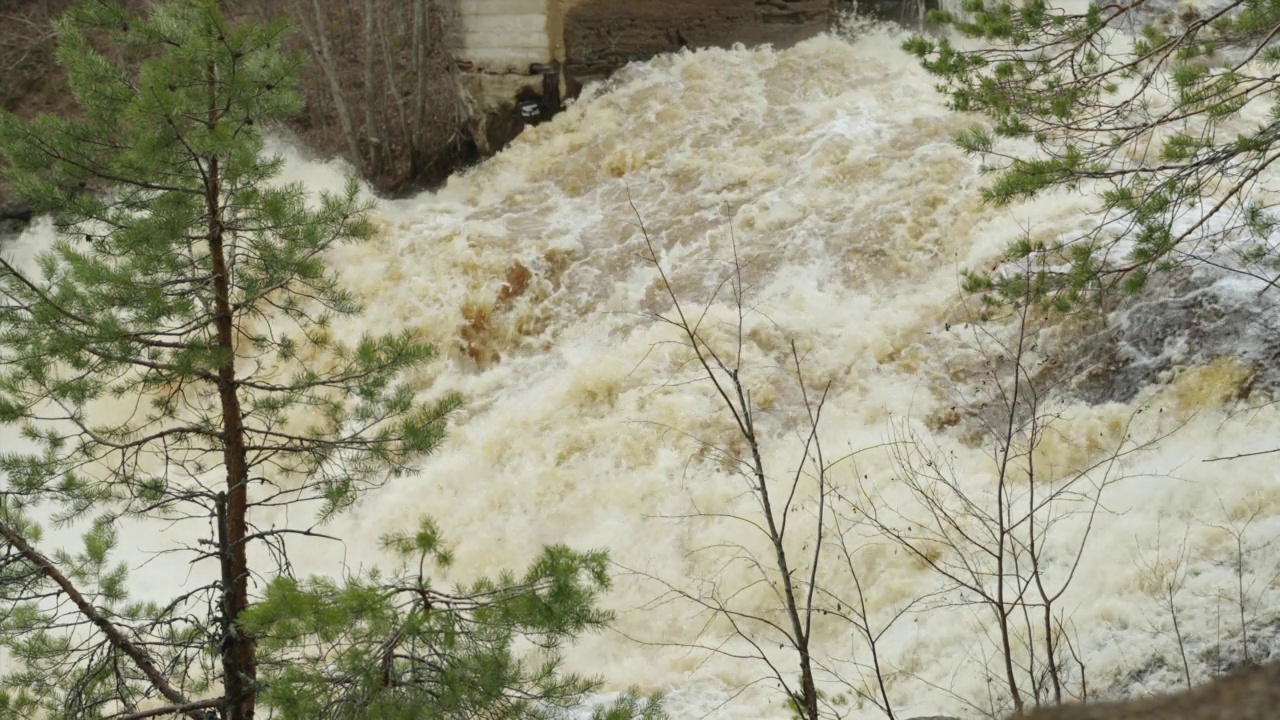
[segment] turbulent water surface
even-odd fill
[[[376,536],[432,514],[457,546],[456,579],[522,565],[546,542],[608,548],[619,567],[607,604],[618,612],[617,630],[586,638],[568,653],[571,668],[605,675],[611,691],[632,685],[665,691],[673,718],[787,717],[763,664],[684,648],[679,643],[718,644],[726,629],[666,590],[735,595],[735,608],[781,621],[777,603],[747,563],[725,563],[726,543],[766,552],[752,526],[731,519],[685,518],[696,511],[759,517],[747,484],[695,441],[734,445],[731,419],[696,372],[672,327],[653,318],[672,309],[647,254],[637,211],[678,294],[699,311],[739,257],[745,289],[744,376],[760,412],[765,467],[785,483],[801,456],[802,400],[787,369],[794,341],[811,387],[831,383],[821,428],[829,460],[860,451],[834,468],[831,479],[852,496],[858,487],[886,506],[911,504],[887,441],[915,433],[973,493],[991,490],[994,445],[963,418],[981,416],[982,336],[969,327],[957,280],[965,268],[992,267],[1004,245],[1026,231],[1046,239],[1082,228],[1090,197],[1064,194],[1001,210],[980,206],[978,163],[952,146],[951,137],[974,120],[951,113],[893,32],[875,29],[850,40],[824,36],[787,50],[739,49],[683,53],[625,69],[548,124],[526,131],[509,149],[433,193],[380,206],[385,233],[370,245],[335,251],[332,258],[368,307],[359,329],[414,329],[438,344],[445,356],[419,379],[425,395],[461,390],[469,400],[446,445],[415,477],[396,480],[330,529],[349,538],[346,546],[298,544],[300,568],[316,571],[380,560]],[[1169,373],[1127,402],[1092,406],[1056,399],[1053,432],[1037,454],[1039,479],[1050,485],[1098,459],[1129,427],[1136,439],[1177,431],[1152,451],[1132,455],[1115,467],[1084,558],[1061,604],[1093,692],[1140,692],[1175,684],[1181,675],[1168,616],[1159,610],[1156,547],[1166,561],[1186,539],[1186,584],[1177,600],[1194,673],[1201,675],[1238,643],[1237,579],[1243,580],[1250,631],[1263,639],[1276,625],[1264,612],[1276,569],[1280,484],[1269,456],[1209,463],[1205,459],[1270,448],[1277,440],[1277,411],[1266,405],[1242,412],[1240,389],[1248,374],[1228,357]],[[957,595],[929,600],[886,632],[881,649],[899,715],[973,714],[990,704],[989,679],[999,683],[989,616]],[[923,564],[880,542],[856,556],[876,623],[943,585]],[[824,663],[867,659],[848,626],[827,617],[815,626],[816,653]],[[285,171],[316,190],[341,187],[341,169],[298,158]],[[1067,515],[1045,562],[1061,578],[1085,518]],[[810,549],[812,490],[802,490],[791,529],[797,554]],[[730,293],[721,291],[705,322],[723,342],[737,315]],[[847,566],[833,556],[818,572],[819,584],[845,596],[852,592]],[[1035,363],[1073,352],[1068,340],[1037,334]],[[1242,532],[1248,549],[1239,579],[1232,528]],[[793,659],[774,645],[764,648],[792,675]],[[155,568],[139,572],[144,584],[165,582]],[[855,705],[854,718],[881,716],[873,707]],[[856,679],[856,666],[832,665]]]

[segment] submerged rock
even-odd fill
[[[0,193],[0,240],[4,240],[19,234],[25,229],[32,219],[32,212],[29,206],[24,203],[12,200]]]
[[[1149,385],[1168,383],[1185,370],[1231,358],[1239,397],[1258,392],[1274,394],[1280,385],[1280,290],[1243,274],[1203,266],[1196,268],[1180,268],[1152,279],[1142,291],[1121,301],[1119,308],[1098,319],[1066,332],[1071,337],[1059,339],[1059,345],[1071,352],[1061,352],[1039,373],[1044,380],[1091,404],[1128,401]]]
[[[1225,676],[1186,691],[1130,701],[1059,706],[1032,711],[1023,717],[1027,720],[1176,720],[1274,720],[1277,716],[1276,706],[1280,699],[1280,663]]]

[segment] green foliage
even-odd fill
[[[424,558],[443,565],[452,557],[432,522],[424,520],[418,534],[384,536],[384,545],[398,551],[407,564],[389,578],[376,571],[339,583],[323,577],[302,582],[281,576],[269,584],[264,599],[245,615],[245,628],[259,636],[269,680],[263,698],[284,719],[442,718],[543,719],[568,717],[584,703],[584,696],[599,689],[600,680],[563,672],[557,648],[582,632],[601,629],[611,616],[597,608],[599,593],[608,588],[607,557],[602,551],[579,553],[562,546],[547,547],[520,578],[506,572],[495,580],[481,579],[448,593],[435,590],[421,572]],[[633,692],[593,711],[596,720],[657,720],[663,717],[656,697],[638,699]],[[517,641],[534,649],[521,653],[515,647]],[[417,573],[406,572],[416,561]]]
[[[229,24],[214,0],[170,0],[137,17],[110,0],[81,2],[57,23],[57,54],[80,110],[74,117],[25,120],[0,112],[0,153],[5,178],[41,212],[53,215],[59,238],[29,273],[0,258],[0,422],[17,428],[34,450],[0,449],[0,521],[32,542],[42,536],[36,518],[88,526],[81,550],[55,550],[49,557],[90,603],[165,672],[181,694],[222,693],[226,627],[220,613],[235,591],[221,580],[221,558],[257,544],[285,564],[285,538],[345,509],[440,445],[457,396],[422,402],[410,375],[437,355],[435,349],[410,332],[340,338],[335,323],[362,310],[324,257],[334,245],[368,241],[376,231],[354,180],[341,193],[312,196],[300,185],[278,182],[282,159],[264,154],[262,130],[300,110],[299,56],[283,51],[284,22]],[[29,558],[10,555],[0,570],[0,646],[8,655],[0,680],[0,706],[21,716],[90,719],[132,710],[159,694],[158,687]],[[157,550],[191,553],[193,587],[160,605],[130,600],[125,567],[112,559],[122,519],[163,519],[174,546]],[[255,576],[271,578],[278,566],[253,567]],[[238,506],[226,498],[248,486]],[[283,521],[273,508],[294,507]],[[238,511],[241,524],[218,518]]]
[[[995,175],[981,196],[995,206],[1032,197],[1054,188],[1097,187],[1101,197],[1095,223],[1086,233],[1026,252],[1016,245],[1008,250],[1013,272],[966,278],[966,286],[995,302],[1031,299],[1064,309],[1114,290],[1133,292],[1143,286],[1150,275],[1188,261],[1202,260],[1230,241],[1246,266],[1275,264],[1262,241],[1274,229],[1273,210],[1256,186],[1275,157],[1280,101],[1275,75],[1259,69],[1280,61],[1271,40],[1280,30],[1280,0],[1233,0],[1204,17],[1194,9],[1140,24],[1136,35],[1126,30],[1142,4],[1094,4],[1076,13],[1050,7],[1048,3],[968,0],[960,13],[934,13],[935,19],[978,43],[965,50],[945,38],[913,37],[902,45],[936,76],[955,109],[985,116],[985,125],[960,133],[956,143],[967,152],[983,156],[985,171]],[[1241,112],[1254,102],[1271,104],[1271,115],[1264,121],[1247,120]],[[1011,146],[1003,138],[1024,140]]]
[[[20,587],[28,592],[7,596],[0,634],[6,651],[16,660],[0,678],[0,718],[57,718],[94,720],[111,716],[110,709],[118,703],[135,705],[147,696],[145,678],[121,653],[107,646],[97,647],[97,652],[83,653],[83,638],[65,630],[82,622],[73,611],[48,602],[38,591],[48,588],[31,568],[10,558],[0,566],[0,587],[9,593]],[[94,588],[93,605],[119,621],[144,625],[163,614],[156,604],[129,602],[126,589],[127,566],[109,561],[118,541],[118,531],[108,517],[98,518],[81,537],[81,548],[75,552],[60,550],[53,556],[61,569],[81,587]],[[158,644],[201,643],[200,633],[189,627],[157,628]],[[33,526],[7,505],[0,503],[0,519],[26,531],[29,538],[40,536]],[[68,658],[79,658],[74,667],[69,667]]]
[[[824,691],[819,688],[816,692],[817,697],[822,704],[836,708],[846,708],[850,703],[850,696],[843,693],[838,693],[834,696],[830,696]],[[800,702],[795,697],[788,697],[784,699],[782,706],[788,711],[791,716],[798,718],[804,718],[805,714]],[[797,687],[801,684],[797,682]]]
[[[7,177],[43,211],[54,212],[62,238],[40,258],[40,275],[28,277],[6,263],[0,276],[0,291],[8,301],[0,315],[0,345],[9,349],[0,377],[4,416],[46,447],[43,456],[5,455],[0,463],[23,503],[56,500],[75,515],[112,500],[121,514],[153,512],[183,486],[200,486],[210,463],[187,460],[177,448],[197,453],[221,450],[222,410],[206,401],[217,395],[220,370],[232,359],[214,330],[215,269],[207,246],[217,233],[231,267],[228,296],[237,330],[237,389],[251,422],[249,442],[265,456],[274,481],[304,477],[324,516],[351,504],[360,485],[406,468],[408,460],[436,446],[456,397],[424,407],[402,373],[431,359],[436,351],[408,334],[361,338],[351,345],[331,338],[332,322],[361,309],[324,263],[323,252],[335,244],[365,241],[375,232],[355,184],[314,204],[300,185],[273,184],[282,160],[264,156],[260,128],[299,110],[298,59],[279,50],[284,25],[228,27],[213,3],[190,0],[156,5],[145,19],[129,16],[111,3],[83,3],[59,23],[59,53],[83,113],[73,119],[42,117],[30,123],[0,115],[0,148],[8,162]],[[106,485],[83,481],[73,470],[119,448],[137,448],[147,458],[126,462]],[[146,398],[125,419],[90,417],[89,404],[110,399]],[[102,39],[138,64],[116,63],[89,39]],[[73,424],[77,432],[47,430],[51,415]]]
[[[437,352],[410,331],[343,339],[337,324],[362,310],[326,262],[327,249],[372,238],[376,231],[354,180],[340,193],[310,197],[300,185],[277,182],[282,160],[265,155],[261,131],[300,109],[298,57],[282,51],[283,23],[229,25],[215,0],[169,0],[135,17],[108,0],[82,2],[58,23],[58,54],[81,110],[77,117],[24,120],[0,113],[0,149],[8,181],[55,221],[60,238],[29,274],[0,257],[0,423],[17,427],[34,451],[0,448],[0,528],[33,544],[45,537],[36,517],[87,527],[76,550],[56,549],[47,561],[34,550],[13,551],[0,558],[0,718],[95,720],[138,711],[148,703],[222,697],[219,717],[249,717],[255,702],[279,718],[566,718],[601,681],[563,672],[558,648],[611,619],[597,604],[608,583],[606,554],[550,547],[519,577],[507,572],[442,594],[426,581],[426,564],[447,568],[454,558],[432,521],[382,540],[405,564],[394,575],[298,582],[289,572],[286,538],[313,529],[439,446],[458,396],[422,401],[411,376]],[[124,520],[161,520],[174,545],[156,550],[190,554],[193,582],[161,604],[131,599],[127,566],[113,559]],[[628,695],[593,710],[596,720],[660,719],[658,700]],[[235,556],[259,559],[235,576]],[[250,575],[263,582],[261,598],[246,587]]]

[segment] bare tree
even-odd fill
[[[1131,436],[1132,415],[1117,437],[1097,441],[1104,449],[1093,460],[1061,477],[1046,477],[1037,452],[1058,417],[1045,408],[1045,397],[1029,371],[1031,304],[1026,301],[1014,309],[1012,341],[1000,340],[992,329],[974,327],[990,396],[967,403],[981,410],[972,417],[993,447],[990,455],[993,471],[989,480],[966,477],[955,466],[951,455],[906,424],[898,426],[893,453],[899,473],[893,486],[906,489],[913,503],[892,502],[879,491],[846,502],[846,512],[867,519],[885,536],[943,579],[946,603],[985,607],[994,626],[998,670],[1015,713],[1021,714],[1027,705],[1058,704],[1071,695],[1067,682],[1068,623],[1060,602],[1081,566],[1090,533],[1102,509],[1102,496],[1108,487],[1123,479],[1119,469],[1126,458],[1151,447],[1165,435],[1140,441]],[[1071,542],[1053,531],[1062,521],[1074,518],[1080,523]]]
[[[838,512],[829,512],[830,524],[824,531],[828,533],[838,562],[845,569],[840,578],[848,580],[850,587],[818,586],[818,594],[824,601],[820,611],[823,615],[840,619],[853,631],[854,639],[866,653],[865,660],[855,651],[847,657],[832,657],[821,664],[822,669],[862,701],[876,707],[890,720],[897,718],[889,688],[896,675],[882,651],[881,642],[899,620],[933,598],[927,593],[900,601],[882,618],[877,617],[868,604],[869,587],[865,568],[859,567],[858,556],[884,541],[870,524],[861,518]],[[849,496],[837,485],[831,497],[837,505]],[[873,585],[876,578],[872,577],[868,582]]]
[[[854,528],[833,524],[830,506],[835,494],[829,470],[854,454],[832,460],[825,456],[819,430],[831,385],[815,389],[806,378],[802,356],[793,342],[783,375],[798,397],[800,413],[783,421],[797,428],[798,459],[790,470],[776,474],[766,468],[761,412],[752,400],[746,336],[750,319],[762,317],[747,303],[745,273],[751,263],[741,256],[730,224],[733,257],[697,316],[690,312],[661,261],[656,247],[636,210],[638,224],[672,310],[655,318],[675,328],[680,339],[674,341],[691,352],[690,372],[673,383],[708,384],[722,411],[732,420],[730,437],[714,437],[661,426],[693,442],[703,456],[742,479],[757,512],[695,506],[691,513],[661,516],[679,522],[727,522],[747,526],[760,544],[723,539],[693,552],[700,555],[714,554],[724,570],[746,566],[750,577],[745,588],[725,583],[718,577],[695,578],[691,584],[639,573],[661,584],[667,591],[650,606],[677,600],[694,604],[705,616],[705,623],[693,639],[671,644],[761,664],[768,671],[764,679],[779,684],[791,709],[804,720],[846,713],[844,693],[828,698],[817,686],[824,679],[838,683],[894,718],[886,677],[878,650],[882,636],[908,608],[879,623],[869,611],[855,560]],[[821,621],[828,632],[842,623],[863,639],[870,652],[869,660],[847,663],[868,676],[856,680],[816,655],[815,626]],[[853,577],[852,595],[818,585],[819,570],[829,564],[831,573],[841,566]],[[736,316],[728,324],[712,323],[708,316],[723,292]],[[762,587],[774,602],[760,608],[744,596]],[[776,646],[795,658],[790,668],[771,651]],[[827,561],[834,550],[839,564]]]
[[[1221,649],[1217,654],[1218,672],[1228,671],[1239,665],[1250,666],[1256,663],[1255,650],[1256,639],[1250,636],[1265,605],[1264,597],[1275,589],[1280,578],[1280,567],[1259,567],[1254,557],[1275,544],[1280,536],[1273,536],[1261,542],[1252,537],[1265,507],[1263,498],[1249,497],[1237,508],[1229,508],[1220,495],[1218,499],[1222,519],[1217,521],[1200,520],[1202,524],[1226,535],[1230,541],[1229,565],[1231,572],[1230,587],[1222,589],[1215,598],[1218,602],[1225,602],[1231,605],[1239,638],[1239,658],[1234,662],[1228,663]]]
[[[448,4],[432,0],[256,0],[258,10],[267,16],[287,12],[301,30],[302,45],[312,60],[312,68],[304,73],[302,85],[309,98],[328,98],[328,102],[312,102],[307,111],[313,121],[303,134],[325,146],[339,146],[366,179],[387,190],[444,176],[464,151],[472,112],[446,39],[457,20]]]
[[[1172,625],[1172,632],[1178,651],[1185,684],[1190,689],[1192,684],[1186,641],[1179,618],[1179,608],[1177,599],[1184,587],[1187,576],[1187,536],[1186,532],[1171,558],[1164,555],[1161,532],[1158,524],[1155,541],[1155,555],[1149,561],[1140,555],[1139,563],[1144,579],[1157,603],[1159,609],[1169,617]]]

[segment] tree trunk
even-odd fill
[[[219,496],[219,549],[222,562],[222,612],[223,634],[221,651],[224,671],[225,713],[226,720],[252,720],[256,702],[256,648],[254,639],[241,634],[237,622],[240,613],[248,607],[248,567],[245,539],[247,535],[247,455],[235,371],[234,317],[231,304],[229,271],[224,248],[219,161],[216,156],[207,159],[205,194],[208,240],[214,289],[214,308],[217,345],[226,355],[217,372],[217,384],[222,413],[224,462],[227,473],[226,496]],[[210,129],[218,122],[215,68],[208,68]]]
[[[383,72],[386,89],[383,96],[395,112],[398,125],[399,136],[407,140],[412,138],[413,134],[405,110],[405,97],[402,93],[396,81],[397,67],[392,54],[392,36],[386,25],[385,14],[377,18],[384,68]],[[386,140],[388,153],[390,151],[390,132]],[[391,124],[388,118],[387,125]],[[390,112],[384,109],[384,113]]]
[[[298,3],[296,16],[303,32],[312,48],[315,57],[328,83],[338,121],[347,144],[351,161],[362,175],[366,175],[366,164],[360,149],[360,145],[354,122],[342,86],[338,66],[329,42],[322,3],[316,1],[311,4],[315,16],[311,17],[302,3]]]
[[[420,161],[416,154],[420,151],[426,107],[425,101],[426,35],[425,0],[415,0],[413,4],[410,65],[412,69],[412,75],[416,80],[413,100],[412,131],[409,140],[411,163],[411,172],[416,172]]]
[[[377,175],[382,173],[384,169],[383,155],[387,150],[386,144],[387,134],[375,119],[375,103],[383,112],[383,118],[387,117],[382,94],[375,92],[375,75],[374,71],[375,57],[374,17],[375,13],[374,0],[364,0],[364,27],[363,70],[364,84],[363,103],[365,107],[365,138],[368,143],[367,163],[365,170],[368,175]]]
[[[1013,715],[1020,716],[1024,713],[1024,704],[1017,684],[1013,663],[1013,652],[1009,626],[1009,616],[1012,611],[1006,601],[1006,547],[1011,530],[1011,518],[1007,516],[1011,512],[1006,497],[1011,449],[1015,433],[1014,425],[1019,403],[1020,380],[1020,366],[1015,366],[1014,383],[1011,400],[1008,407],[1008,420],[1001,453],[997,490],[998,545],[996,560],[996,605],[995,610],[1001,642],[1005,675],[1015,710]],[[1021,358],[1026,333],[1020,333],[1016,357]]]
[[[781,533],[778,529],[773,513],[767,480],[755,433],[750,404],[736,376],[734,380],[744,418],[744,425],[751,450],[755,476],[768,532],[772,544],[782,583],[787,613],[791,623],[794,636],[794,647],[799,656],[802,703],[797,703],[800,714],[806,720],[819,720],[818,701],[810,651],[809,638],[792,583],[793,579]],[[812,608],[808,605],[803,612],[807,614]]]

